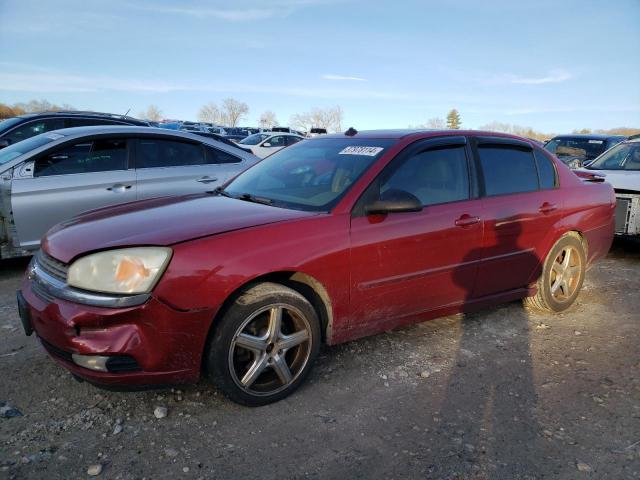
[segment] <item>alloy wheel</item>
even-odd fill
[[[572,296],[579,285],[582,268],[580,255],[573,246],[565,246],[557,255],[552,265],[550,275],[550,290],[554,299],[560,303],[568,301]]]
[[[229,367],[232,379],[241,389],[253,395],[266,396],[278,393],[293,383],[305,368],[312,350],[312,339],[310,321],[295,307],[285,304],[273,304],[262,308],[255,312],[243,322],[234,335],[229,351]]]

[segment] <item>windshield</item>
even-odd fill
[[[14,118],[10,118],[0,121],[0,132],[3,132],[17,124],[21,121],[21,119],[17,117],[12,117]]]
[[[622,143],[615,146],[599,157],[591,164],[586,168],[597,170],[615,170],[640,171],[640,142],[631,142],[629,143]]]
[[[261,142],[265,139],[269,137],[269,135],[260,133],[252,135],[251,135],[240,141],[239,143],[246,145],[256,145]]]
[[[63,135],[55,133],[43,133],[45,134],[38,135],[16,143],[0,150],[0,166],[22,155],[57,139],[63,138]]]
[[[331,138],[301,142],[273,154],[242,174],[229,184],[225,191],[234,196],[244,196],[248,195],[269,201],[272,205],[308,211],[329,211],[349,189],[362,174],[370,167],[395,140],[383,139],[374,139]]]
[[[587,160],[591,160],[595,158],[605,151],[607,142],[603,139],[561,137],[552,139],[546,144],[544,148],[559,157],[575,157]]]

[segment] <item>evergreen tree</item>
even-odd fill
[[[450,129],[460,129],[461,125],[461,120],[459,112],[455,109],[452,109],[447,115],[447,128]]]

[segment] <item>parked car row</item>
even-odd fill
[[[235,402],[255,406],[280,400],[297,389],[308,374],[323,342],[332,345],[428,319],[520,299],[533,308],[559,313],[575,303],[589,265],[606,254],[613,238],[615,202],[611,185],[586,176],[578,177],[553,155],[528,140],[509,135],[466,131],[397,131],[357,132],[350,128],[346,133],[303,140],[264,159],[210,194],[156,198],[90,212],[57,225],[46,234],[18,292],[19,312],[27,335],[35,332],[50,355],[76,376],[97,384],[120,386],[160,385],[196,382],[203,373]],[[43,143],[35,153],[4,162],[15,172],[8,184],[20,189],[23,181],[36,185],[58,175],[72,179],[102,169],[96,195],[126,195],[130,189],[164,188],[157,183],[173,181],[175,174],[168,172],[177,157],[189,160],[199,172],[188,183],[222,177],[229,157],[240,158],[227,145],[183,133],[137,128],[134,136],[129,128],[119,140],[97,134],[92,144],[77,146],[84,152],[72,161],[77,141],[68,130],[30,140]],[[620,145],[628,150],[605,162],[605,166],[626,166],[636,142]],[[177,134],[176,153],[168,156],[157,144]],[[68,185],[64,197],[76,202],[85,183]],[[40,222],[52,213],[42,203],[30,207]],[[27,228],[32,216],[25,216],[17,228]],[[215,159],[211,171],[198,163]],[[59,201],[52,191],[46,199],[52,205]]]
[[[231,142],[189,133],[150,127],[114,126],[64,128],[40,134],[0,150],[0,258],[25,255],[37,249],[44,234],[50,227],[83,211],[147,198],[207,192],[214,189],[259,160],[256,156],[239,148]]]

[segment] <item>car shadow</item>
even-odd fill
[[[453,273],[456,283],[466,291],[457,352],[441,401],[439,415],[442,422],[449,426],[447,432],[456,432],[456,438],[462,439],[451,454],[452,444],[445,439],[440,457],[444,460],[440,466],[446,475],[448,465],[455,462],[455,471],[466,473],[470,478],[477,474],[479,469],[490,478],[539,478],[542,474],[538,460],[546,457],[541,439],[542,430],[536,417],[538,402],[533,375],[530,349],[529,316],[526,309],[519,305],[499,308],[499,312],[504,316],[508,330],[493,336],[492,344],[485,345],[480,352],[478,336],[494,327],[482,321],[484,315],[473,313],[473,302],[478,286],[476,281],[470,282],[468,275],[461,268]],[[512,218],[502,223],[486,236],[496,238],[495,244],[470,250],[462,264],[480,258],[493,258],[505,252],[519,252],[511,257],[516,261],[512,264],[532,269],[532,278],[537,278],[542,271],[542,260],[519,244],[522,231],[522,219]],[[509,263],[504,263],[498,275],[509,275]],[[492,282],[492,278],[479,274],[478,280]]]

